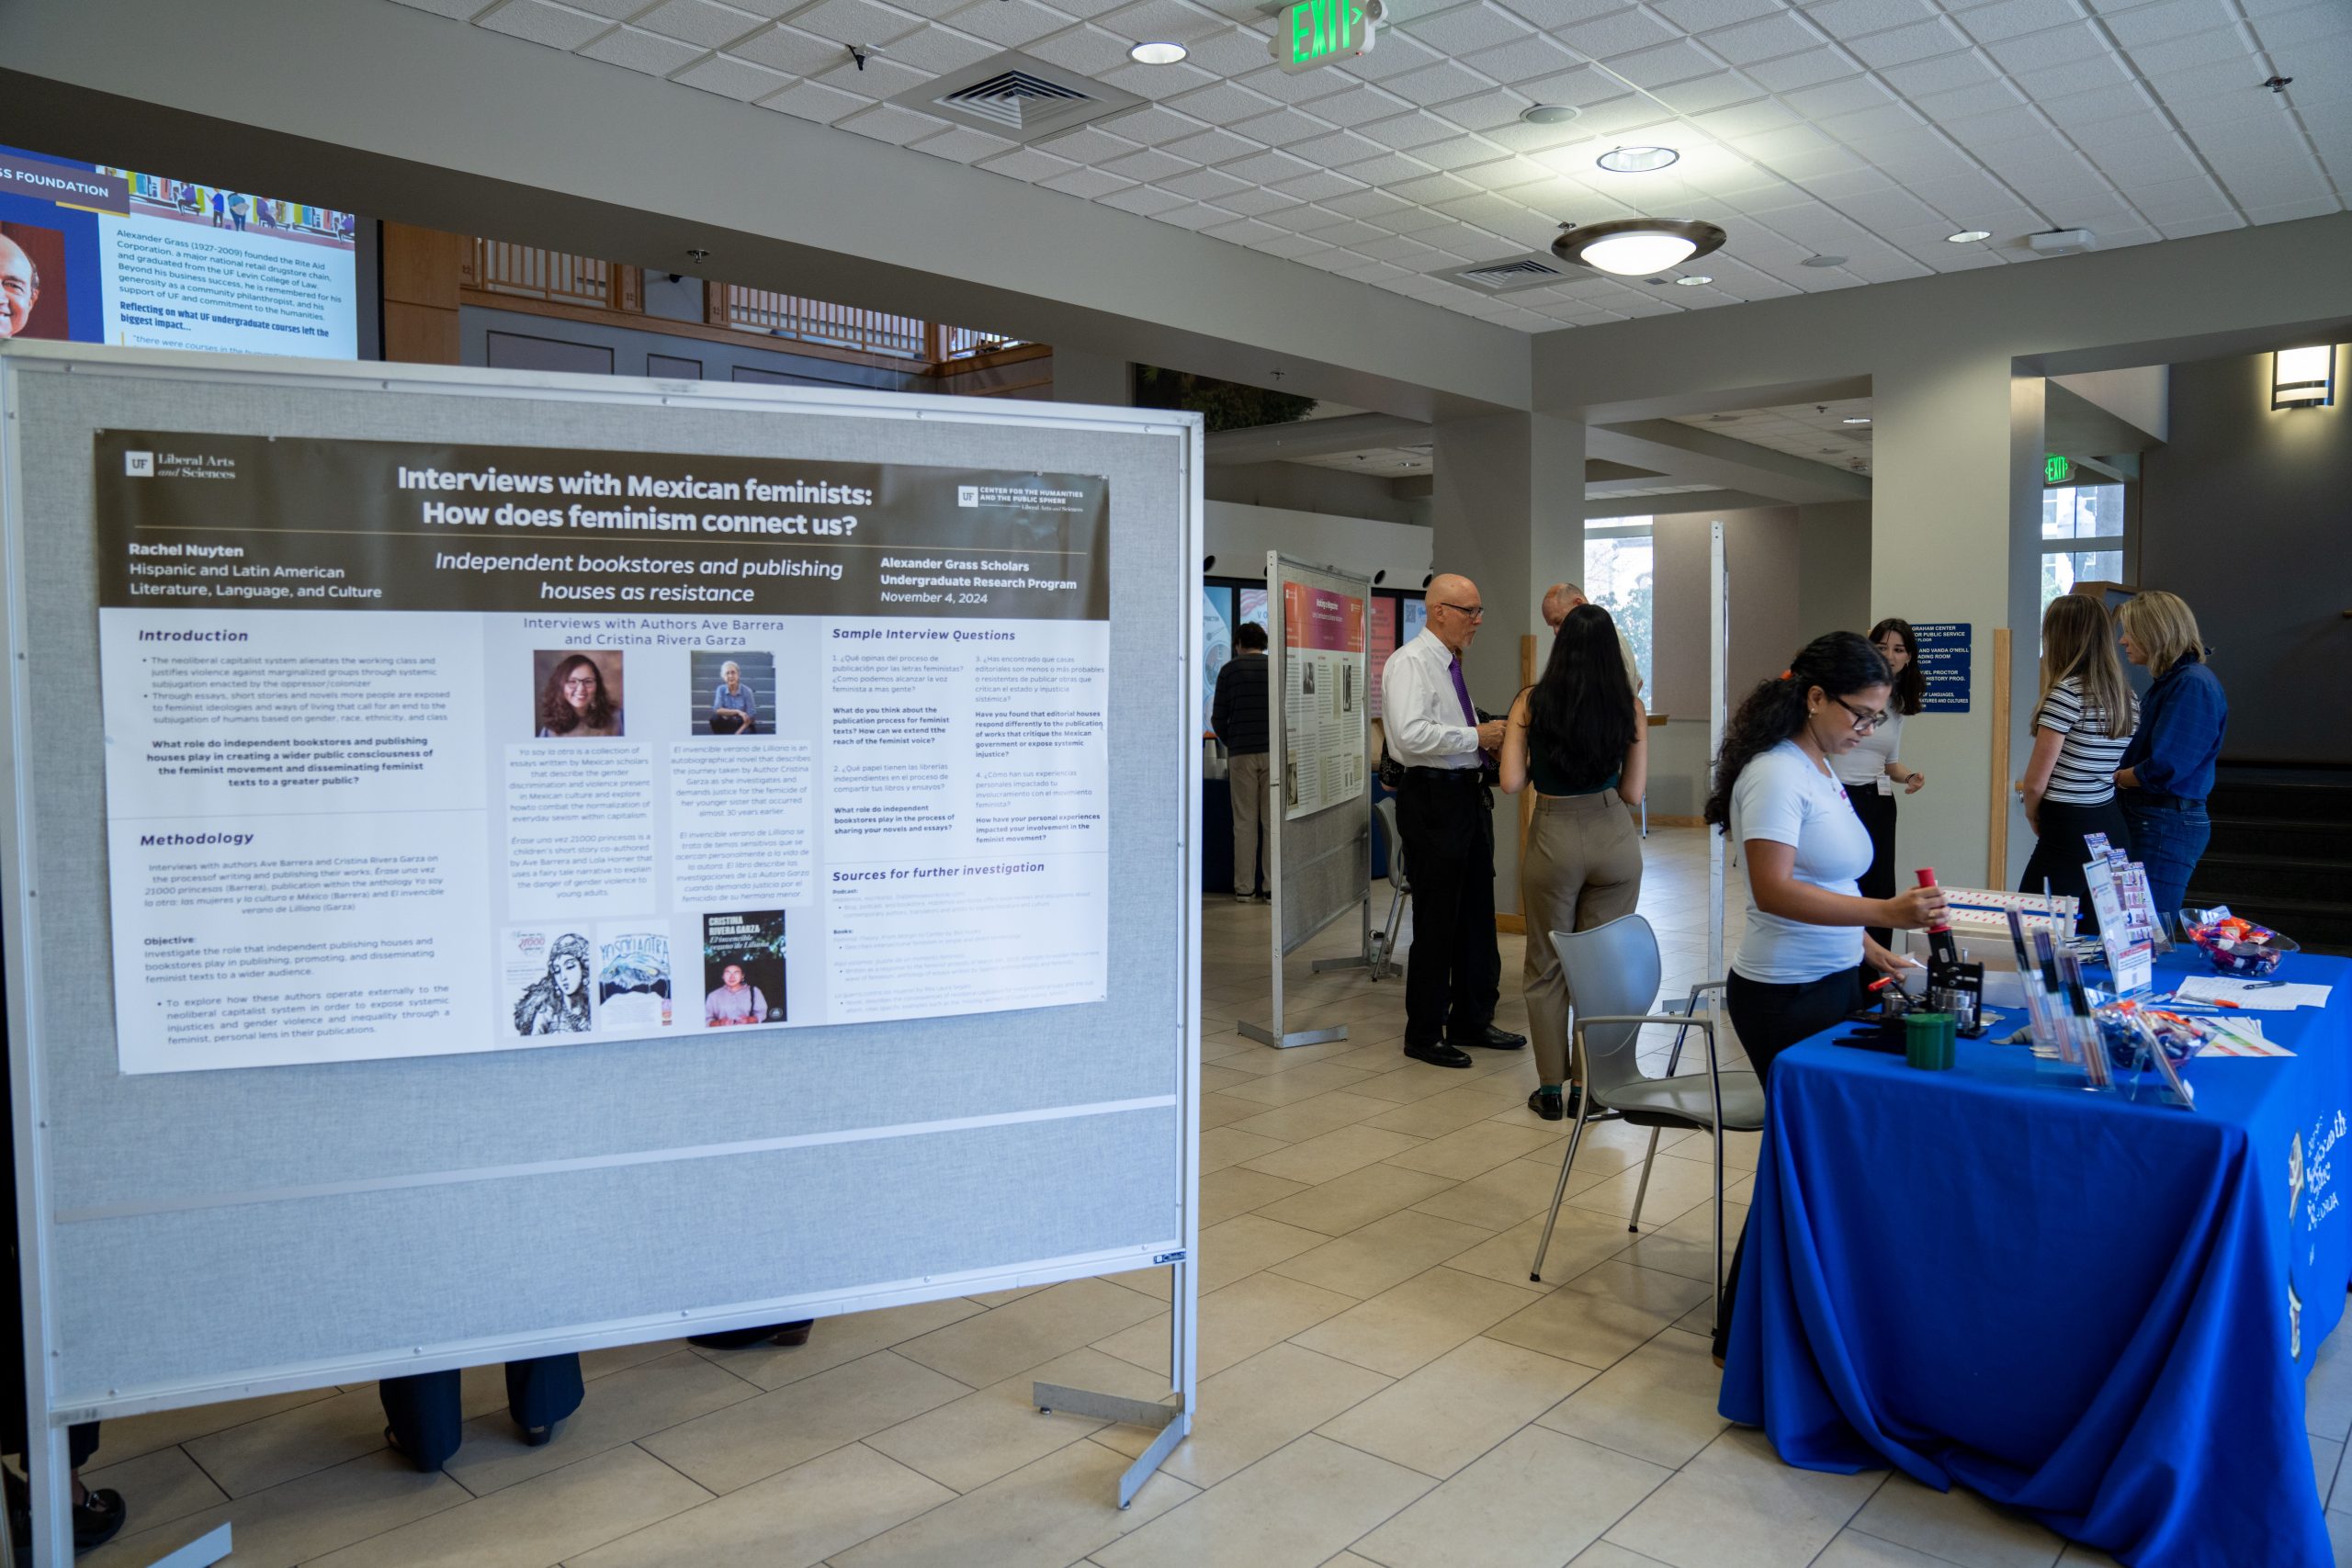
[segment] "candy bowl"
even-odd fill
[[[2202,927],[2192,931],[2192,938],[2217,973],[2245,978],[2266,978],[2277,970],[2288,953],[2300,950],[2293,939],[2274,933],[2259,940],[2226,935]]]

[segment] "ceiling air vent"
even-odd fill
[[[1500,294],[1535,288],[1589,276],[1581,269],[1575,269],[1547,254],[1532,254],[1438,271],[1433,276],[1485,294]]]
[[[889,100],[896,105],[1023,142],[1066,130],[1093,119],[1143,103],[1142,98],[1016,51],[1006,51],[932,81]]]

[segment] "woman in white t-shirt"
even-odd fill
[[[1738,846],[1747,890],[1745,933],[1731,964],[1726,1000],[1732,1024],[1753,1069],[1768,1080],[1772,1062],[1783,1049],[1831,1027],[1865,1004],[1866,974],[1917,967],[1866,934],[1867,926],[1920,930],[1943,919],[1945,900],[1939,888],[1917,886],[1884,899],[1862,897],[1857,882],[1871,863],[1871,841],[1828,761],[1853,749],[1884,720],[1893,679],[1883,657],[1859,634],[1837,631],[1810,642],[1779,678],[1762,682],[1746,698],[1726,729],[1704,816]],[[1722,1356],[1740,1265],[1736,1250],[1715,1330],[1716,1357]]]
[[[1828,762],[1871,838],[1873,848],[1872,863],[1858,881],[1862,897],[1887,899],[1895,892],[1894,857],[1897,814],[1895,790],[1913,795],[1925,784],[1925,774],[1900,761],[1904,718],[1920,713],[1924,697],[1924,677],[1917,660],[1917,635],[1907,621],[1890,617],[1874,625],[1868,638],[1886,661],[1893,678],[1885,721],[1845,753],[1830,755]],[[1891,941],[1891,929],[1872,926],[1868,934],[1883,946]]]

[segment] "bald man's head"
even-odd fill
[[[36,266],[22,247],[4,235],[0,235],[0,339],[13,338],[22,332],[38,299],[40,279]]]
[[[1466,577],[1448,573],[1433,577],[1425,592],[1429,629],[1457,655],[1466,650],[1475,636],[1484,611],[1477,586]]]
[[[1541,614],[1547,626],[1556,632],[1570,612],[1588,602],[1579,585],[1563,582],[1554,584],[1547,588],[1542,602]]]

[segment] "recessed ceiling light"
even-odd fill
[[[1135,62],[1148,65],[1167,65],[1180,62],[1187,58],[1188,51],[1181,44],[1164,41],[1146,41],[1137,43],[1130,49],[1130,56]]]
[[[1581,109],[1572,106],[1538,103],[1521,110],[1519,117],[1524,122],[1540,125],[1548,125],[1565,123],[1580,117]]]
[[[1713,280],[1710,275],[1685,275],[1675,279],[1676,285],[1683,287],[1696,287],[1711,284]]]
[[[1991,231],[1973,229],[1960,231],[1947,236],[1947,243],[1971,243],[1983,241],[1991,237]]]
[[[1862,416],[1849,416],[1842,419],[1843,423],[1849,425],[1868,425],[1871,423],[1871,420],[1868,417]]]
[[[1842,255],[1821,254],[1804,259],[1799,265],[1804,267],[1816,269],[1839,267],[1846,265],[1849,258]]]
[[[1655,172],[1679,162],[1679,154],[1675,149],[1660,146],[1616,147],[1596,159],[1598,166],[1609,172],[1629,174]]]
[[[1568,224],[1552,244],[1553,253],[1566,260],[1620,276],[1639,278],[1720,249],[1727,237],[1723,228],[1701,220],[1633,218],[1580,226]]]

